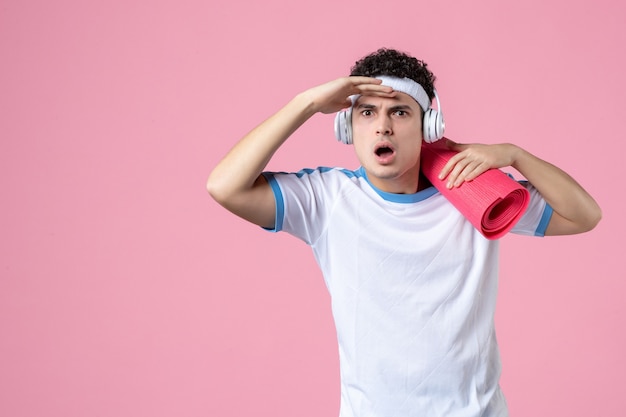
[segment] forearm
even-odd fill
[[[514,145],[510,145],[513,153],[513,160],[512,167],[518,170],[536,188],[546,201],[562,219],[552,222],[552,228],[547,230],[547,234],[567,234],[584,232],[593,229],[601,217],[601,210],[593,198],[569,175],[559,168]]]
[[[348,97],[354,94],[369,94],[384,97],[393,97],[395,94],[392,88],[380,85],[381,81],[373,78],[365,77],[343,77],[315,87],[299,94],[284,107],[244,137],[226,156],[214,169],[209,178],[207,187],[213,197],[219,201],[231,195],[240,195],[252,188],[272,156],[290,135],[315,113],[333,113],[352,104]]]
[[[207,183],[207,188],[213,197],[219,201],[225,199],[230,195],[239,193],[251,189],[255,182],[274,154],[290,135],[315,113],[313,104],[305,94],[299,94],[280,110],[251,131],[239,141],[217,165],[211,173]]]

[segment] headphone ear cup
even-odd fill
[[[425,112],[423,122],[423,135],[424,141],[428,143],[432,143],[444,137],[445,123],[443,119],[443,114],[439,111],[435,110],[431,108]]]
[[[335,135],[337,140],[342,143],[347,144],[352,144],[352,128],[351,123],[352,109],[351,107],[347,109],[339,112],[335,115]]]
[[[433,127],[434,121],[432,117],[433,109],[429,109],[424,113],[423,122],[422,120],[423,126],[423,138],[426,143],[433,143]]]

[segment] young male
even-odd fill
[[[340,78],[297,94],[288,104],[241,139],[212,171],[207,186],[211,195],[228,210],[264,228],[291,233],[311,246],[330,292],[339,345],[341,382],[340,417],[479,416],[508,416],[506,404],[499,387],[500,365],[493,320],[496,302],[498,242],[482,236],[420,173],[420,155],[423,138],[423,120],[435,96],[434,77],[424,62],[396,50],[381,49],[355,63],[350,77]],[[528,179],[527,187],[532,197],[529,207],[511,232],[537,236],[581,233],[594,228],[602,215],[594,199],[563,171],[512,144],[458,144],[442,139],[456,154],[443,169],[439,177],[446,178],[449,187],[459,186],[489,169],[512,166]],[[293,173],[263,173],[270,158],[288,137],[315,113],[332,113],[347,108],[353,112],[347,122],[360,168],[354,171],[336,168],[321,168]]]

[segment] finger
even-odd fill
[[[349,76],[348,78],[354,85],[367,84],[382,84],[382,80],[371,77],[361,76]]]
[[[483,163],[478,164],[469,172],[465,175],[465,181],[472,181],[483,173],[490,169],[490,166],[485,162],[481,162]]]
[[[396,95],[392,87],[382,85],[382,80],[370,77],[360,76],[351,76],[347,78],[352,82],[353,86],[358,90],[357,94],[366,95],[382,95],[388,97]]]
[[[465,167],[454,180],[453,185],[455,187],[459,187],[462,183],[471,181],[475,179],[482,174],[492,168],[487,161],[482,161],[474,160],[466,165]]]
[[[441,142],[445,147],[451,150],[453,150],[454,147],[457,143],[450,139],[446,137],[444,137]]]
[[[460,152],[464,151],[469,148],[469,144],[467,144],[457,143],[451,140],[447,139],[446,145],[447,145],[449,149],[453,151]]]
[[[463,159],[464,155],[460,154],[456,154],[448,160],[448,161],[444,166],[440,172],[438,178],[441,180],[445,179],[460,161]]]
[[[448,180],[446,186],[449,188],[461,186],[462,182],[471,181],[490,168],[489,162],[475,158],[465,152],[463,152],[450,159],[455,164],[448,176]],[[452,159],[458,158],[457,162]]]
[[[451,188],[455,186],[459,182],[459,178],[470,162],[468,159],[464,158],[458,159],[457,161],[453,161],[456,157],[453,157],[448,163],[452,162],[453,166],[447,175],[447,180],[446,187]]]
[[[457,187],[461,186],[465,181],[469,181],[472,174],[479,169],[479,163],[472,161],[465,166],[458,174],[453,181],[451,180],[447,183],[448,188]]]
[[[387,86],[367,84],[363,84],[358,86],[357,87],[361,95],[372,96],[394,97],[396,94],[392,87]]]

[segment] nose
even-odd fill
[[[387,136],[392,134],[393,133],[391,125],[391,121],[389,117],[385,115],[384,115],[379,118],[378,125],[376,131],[377,135],[383,135]]]

